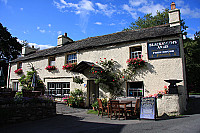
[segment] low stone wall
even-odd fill
[[[176,116],[182,114],[186,111],[186,100],[181,94],[181,96],[177,94],[166,94],[161,97],[163,98],[157,98],[157,104],[158,116],[163,116],[161,115],[167,114],[169,116]]]
[[[32,104],[28,103],[14,104],[8,104],[0,105],[0,124],[13,123],[25,121],[32,120],[43,119],[41,118],[51,117],[56,115],[56,103],[54,102],[52,103],[36,103]]]

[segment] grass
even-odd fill
[[[92,110],[88,110],[87,114],[96,114],[97,116],[98,112],[99,111]]]
[[[189,93],[189,95],[200,95],[200,93]]]

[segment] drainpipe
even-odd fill
[[[8,71],[7,84],[7,88],[9,88],[10,80],[10,76],[11,64],[9,62]]]

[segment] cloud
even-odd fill
[[[45,33],[45,30],[38,30],[42,33]]]
[[[20,8],[21,11],[23,11],[23,8]]]
[[[55,47],[56,46],[46,45],[41,45],[34,43],[30,43],[28,44],[30,47],[34,46],[36,48],[40,48],[40,50],[46,49],[49,48]]]
[[[93,24],[99,25],[103,25],[102,24],[101,22],[97,22]]]
[[[193,9],[191,9],[187,6],[184,7],[180,9],[183,16],[186,16],[192,18],[200,18],[200,9],[196,8],[192,10]]]
[[[159,4],[155,4],[151,3],[150,5],[145,5],[138,9],[138,11],[139,11],[146,14],[148,13],[152,13],[153,16],[157,14],[156,13],[157,11],[161,11],[165,9],[165,7]]]
[[[39,28],[41,27],[37,26],[37,30],[41,29]]]
[[[106,15],[107,16],[111,17],[111,15],[115,12],[117,11],[114,9],[113,10],[114,6],[110,4],[109,7],[106,3],[105,5],[100,3],[96,3],[94,4],[97,5],[98,9],[99,7],[99,10],[95,10],[98,12]]]
[[[51,24],[48,24],[48,27],[51,27]]]
[[[112,24],[108,24],[111,26],[116,25],[115,23],[110,23]]]
[[[123,7],[123,9],[127,11],[132,17],[133,19],[137,19],[137,14],[134,10],[134,9],[130,7],[126,4],[124,4]]]
[[[142,4],[147,4],[147,0],[129,0],[130,5],[133,6],[140,6]]]
[[[60,35],[62,34],[62,31],[58,31],[57,34]]]
[[[39,48],[41,50],[53,47],[55,47],[50,45],[51,44],[47,45],[40,45],[36,43],[28,43],[28,46],[32,47],[33,45],[35,48]],[[20,43],[22,43],[23,40],[18,39],[16,40]]]
[[[156,15],[157,10],[158,11],[161,11],[166,8],[163,5],[159,4],[154,4],[154,2],[153,1],[141,0],[129,0],[130,5],[129,3],[129,5],[125,4],[123,5],[123,9],[129,13],[132,17],[133,19],[137,19],[138,17],[138,13],[144,13],[142,14],[152,13],[153,16]]]

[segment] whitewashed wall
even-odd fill
[[[163,80],[170,79],[179,79],[184,81],[180,83],[177,85],[182,86],[180,91],[182,95],[186,96],[186,91],[184,79],[185,71],[183,64],[183,46],[181,45],[180,48],[181,57],[177,58],[168,58],[160,59],[148,60],[147,53],[147,41],[140,41],[138,42],[126,43],[100,48],[79,51],[77,56],[79,64],[82,61],[86,61],[95,63],[100,60],[100,58],[112,59],[118,62],[121,66],[121,70],[127,68],[126,62],[129,57],[129,48],[135,46],[142,46],[142,51],[143,59],[148,63],[146,69],[140,70],[134,79],[134,81],[143,81],[144,85],[144,96],[151,94],[157,93],[157,90],[164,90],[164,85],[170,85]],[[64,65],[65,59],[65,54],[61,54],[56,56],[56,62],[55,66],[57,67],[57,71],[48,72],[45,68],[48,64],[48,57],[41,58],[27,61],[23,62],[22,69],[23,67],[24,74],[26,74],[26,71],[30,70],[29,63],[31,62],[37,71],[40,78],[44,81],[45,85],[47,85],[47,82],[70,82],[72,92],[76,88],[82,89],[84,91],[88,91],[83,85],[87,83],[87,77],[81,74],[68,72],[66,70],[62,70],[62,66]],[[13,71],[17,69],[16,63],[12,63],[10,81],[10,87],[12,87],[12,81],[16,80],[21,77],[17,75]],[[81,78],[84,78],[84,84],[80,85],[72,82],[72,76],[81,76]],[[148,42],[153,42],[169,40],[178,39],[176,38],[160,38],[158,39],[148,40]],[[182,40],[181,39],[179,44],[182,44]],[[61,77],[57,80],[56,77]],[[125,90],[125,84],[124,87]]]

